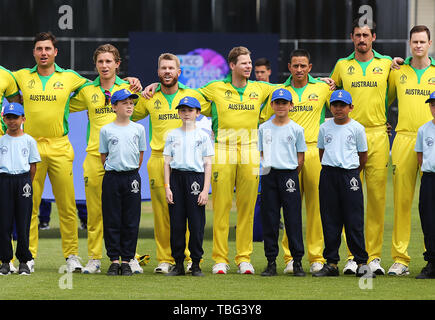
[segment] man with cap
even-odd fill
[[[15,221],[17,233],[17,245],[16,256],[20,262],[18,274],[29,275],[33,270],[33,258],[29,248],[29,232],[32,209],[32,194],[33,192],[32,183],[36,170],[36,163],[41,161],[35,140],[29,135],[23,132],[22,125],[25,120],[24,113],[24,109],[21,104],[13,102],[7,105],[4,110],[3,115],[4,121],[7,127],[6,134],[0,138],[0,254],[0,259],[2,262],[0,269],[0,275],[7,275],[11,272],[10,263],[13,257],[11,238],[13,223]]]
[[[289,118],[288,114],[293,107],[292,96],[288,90],[281,88],[274,91],[271,98],[271,106],[275,114],[273,119],[260,125],[258,136],[258,147],[262,164],[263,175],[261,181],[261,213],[263,229],[264,249],[268,264],[261,276],[273,276],[277,274],[275,261],[279,251],[278,243],[281,206],[282,207],[289,248],[294,260],[293,265],[293,272],[295,276],[305,276],[301,262],[304,252],[302,229],[301,200],[299,181],[298,175],[302,168],[304,161],[304,154],[307,149],[304,136],[304,129]]]
[[[165,158],[164,171],[165,192],[169,209],[170,225],[170,241],[172,255],[175,261],[175,266],[168,276],[176,276],[185,274],[184,266],[186,237],[186,226],[188,223],[189,233],[188,246],[192,263],[191,271],[193,276],[203,276],[199,264],[204,251],[202,247],[205,223],[205,206],[208,200],[211,172],[211,158],[214,154],[214,149],[209,135],[199,128],[196,128],[196,119],[200,114],[201,106],[198,100],[193,97],[187,96],[182,98],[176,108],[183,123],[181,127],[174,129],[168,133],[163,154]]]
[[[342,231],[344,226],[348,248],[353,256],[357,265],[356,275],[374,276],[367,265],[368,255],[365,248],[364,233],[364,203],[362,187],[360,177],[360,173],[367,161],[367,140],[364,128],[361,124],[350,118],[349,113],[353,110],[352,98],[348,91],[338,90],[332,93],[330,100],[330,106],[333,118],[320,126],[318,140],[319,154],[322,166],[319,185],[320,210],[325,244],[325,248],[323,253],[326,263],[320,271],[312,275],[316,277],[338,276],[339,249]]]

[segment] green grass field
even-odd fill
[[[211,275],[213,262],[211,258],[212,244],[212,213],[210,203],[207,208],[207,221],[204,245],[204,260],[202,268],[206,276],[202,278],[195,278],[191,276],[177,277],[169,277],[153,274],[153,270],[157,263],[155,257],[155,244],[153,238],[153,220],[150,202],[143,202],[140,236],[137,251],[142,254],[151,254],[151,261],[144,269],[144,274],[128,277],[109,277],[104,274],[110,264],[107,258],[103,259],[102,273],[90,275],[58,273],[59,269],[65,263],[61,251],[61,245],[56,208],[54,205],[50,230],[40,231],[40,245],[34,273],[30,277],[14,275],[0,277],[0,300],[14,299],[41,300],[136,300],[140,299],[153,300],[310,300],[328,299],[377,300],[435,300],[435,280],[416,280],[415,277],[425,264],[422,256],[423,248],[423,239],[417,208],[418,183],[413,208],[411,242],[408,250],[411,256],[410,275],[402,277],[379,276],[371,282],[360,282],[357,277],[340,275],[339,277],[323,279],[314,278],[308,273],[303,279],[283,274],[284,264],[281,252],[277,262],[279,274],[277,277],[265,278],[259,275],[266,265],[262,243],[255,242],[252,257],[252,263],[256,269],[256,275],[238,275],[236,266],[233,262],[228,275]],[[382,265],[387,271],[393,261],[390,254],[393,219],[391,172],[390,171],[388,191]],[[230,260],[235,256],[234,228],[236,216],[235,205],[231,214],[230,245]],[[83,266],[87,261],[86,232],[80,231],[79,248]],[[344,265],[346,256],[346,248],[342,244],[341,253],[340,272]],[[309,270],[308,261],[304,258],[303,262],[305,270]]]

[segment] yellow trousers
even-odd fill
[[[305,159],[303,167],[299,175],[300,187],[302,197],[305,197],[306,215],[306,234],[305,234],[307,246],[308,258],[310,264],[317,262],[321,263],[325,263],[325,259],[323,257],[323,250],[324,244],[323,237],[322,224],[320,215],[319,194],[319,190],[318,190],[321,166],[317,145],[315,144],[307,144],[307,150],[305,153]],[[288,244],[288,239],[286,233],[284,232],[282,240],[282,246],[284,253],[284,260],[285,264],[289,263],[292,259]]]
[[[150,193],[154,218],[154,236],[156,244],[156,256],[159,263],[165,263],[163,262],[174,264],[175,262],[171,254],[170,239],[170,223],[168,205],[166,199],[166,195],[164,185],[164,158],[162,152],[156,151],[153,150],[147,164],[148,178],[149,176]],[[185,256],[186,254],[186,260],[190,260],[190,253],[186,245]],[[189,240],[189,234],[186,230],[186,244]]]
[[[87,233],[88,255],[89,259],[95,259],[102,260],[103,231],[102,208],[101,196],[102,192],[102,183],[105,171],[101,161],[101,157],[91,154],[87,154],[83,164],[85,187],[86,202],[88,215],[87,216]]]
[[[407,251],[410,240],[411,226],[411,211],[412,205],[418,173],[418,165],[416,152],[414,150],[417,133],[412,133],[398,132],[394,140],[392,151],[393,179],[394,195],[394,222],[392,238],[392,247],[391,252],[394,262],[398,262],[408,266],[411,259]]]
[[[38,213],[47,173],[52,185],[53,192],[58,210],[60,230],[62,241],[62,250],[65,258],[72,254],[77,256],[78,252],[78,227],[72,170],[73,166],[74,152],[67,136],[57,138],[37,138],[37,146],[42,160],[37,164],[37,168],[33,183],[33,206],[29,237],[29,249],[35,259],[37,255],[38,245]]]
[[[229,264],[228,253],[228,238],[230,225],[229,221],[234,192],[234,188],[236,188],[236,205],[237,211],[236,234],[236,251],[235,262],[237,265],[243,262],[250,262],[250,258],[253,248],[253,222],[255,206],[257,197],[259,180],[258,176],[259,172],[259,153],[256,145],[238,146],[230,150],[224,145],[215,143],[215,155],[213,159],[211,183],[212,187],[213,219],[213,250],[212,257],[215,263],[224,263]]]

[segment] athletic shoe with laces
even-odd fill
[[[139,264],[138,260],[136,258],[129,260],[129,264],[131,269],[134,274],[139,274],[143,273],[143,270]]]
[[[218,263],[213,266],[212,271],[213,274],[227,274],[227,272],[229,269],[229,265],[225,263]]]
[[[120,274],[120,267],[119,263],[111,263],[107,272],[107,275],[110,276],[116,276]]]
[[[264,271],[261,274],[261,276],[276,276],[277,274],[276,266],[276,262],[274,261],[270,262],[268,262],[268,264]]]
[[[191,268],[191,272],[192,276],[197,276],[201,277],[205,275],[203,274],[201,268],[200,270],[199,262],[198,264],[196,263],[192,263]]]
[[[293,273],[293,265],[294,261],[292,258],[292,260],[288,262],[283,272],[284,274],[288,274]]]
[[[390,268],[388,271],[388,275],[397,275],[395,276],[407,275],[409,274],[409,270],[407,266],[401,263],[395,262]]]
[[[154,273],[161,273],[166,274],[170,272],[174,266],[174,265],[171,264],[166,262],[162,262],[164,263],[159,263],[157,267],[154,269]]]
[[[192,266],[192,261],[189,261],[186,266],[186,274],[188,274],[192,272],[191,270]]]
[[[86,265],[82,270],[82,273],[85,274],[89,274],[100,273],[101,271],[101,261],[97,259],[90,259]]]
[[[349,259],[346,264],[344,268],[343,269],[343,273],[346,274],[352,274],[352,275],[356,274],[356,271],[358,266],[356,262],[352,259]]]
[[[74,255],[69,255],[67,259],[66,258],[67,272],[72,273],[81,273],[83,267],[82,266],[79,260],[80,259],[78,256]]]
[[[9,263],[2,263],[0,267],[0,276],[8,275],[12,272],[10,272],[10,267]]]
[[[318,272],[312,274],[313,277],[324,277],[335,276],[339,276],[339,272],[338,268],[328,264],[324,264],[322,269]]]
[[[310,272],[311,274],[315,273],[319,271],[323,268],[323,263],[317,262],[315,262],[310,265]]]
[[[166,276],[180,276],[185,275],[185,271],[183,263],[177,263],[172,269],[169,273],[166,274]]]
[[[385,271],[380,264],[381,259],[377,258],[376,258],[372,260],[368,265],[373,273],[377,275],[385,275]]]
[[[123,276],[132,276],[133,274],[132,270],[129,263],[125,262],[122,262],[120,268],[120,274]]]
[[[435,264],[428,262],[427,264],[416,277],[416,279],[435,279]]]
[[[10,269],[10,273],[16,273],[17,271],[17,269],[14,265],[12,261],[9,263]]]
[[[307,275],[303,269],[301,261],[295,261],[293,264],[293,274],[294,276],[303,277]]]
[[[356,272],[356,277],[371,278],[376,278],[376,275],[368,265],[364,264],[363,264],[359,266],[358,265]]]
[[[34,273],[34,267],[35,263],[33,258],[32,260],[27,261],[26,264],[27,264],[29,268],[31,273]]]
[[[247,262],[241,262],[238,266],[238,273],[243,274],[254,274],[255,272],[254,268],[251,263]]]
[[[30,269],[27,263],[22,262],[22,263],[19,264],[18,274],[21,275],[30,275],[31,273]]]

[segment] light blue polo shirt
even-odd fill
[[[298,163],[297,152],[305,152],[307,149],[304,136],[304,129],[292,120],[288,123],[282,126],[278,126],[273,123],[272,120],[270,120],[260,125],[258,133],[258,150],[263,152],[262,165],[263,168],[288,169],[293,170],[298,167]]]
[[[36,163],[41,161],[40,155],[37,148],[37,143],[28,133],[18,137],[13,137],[7,134],[6,134],[0,138],[0,173],[15,174],[20,174],[29,172],[31,163]]]
[[[324,165],[346,169],[355,169],[360,166],[358,152],[365,152],[368,150],[365,129],[360,123],[352,119],[347,124],[341,125],[337,125],[332,119],[325,122],[320,126],[317,147],[320,149],[324,149],[324,152],[321,164]]]
[[[435,172],[435,125],[431,120],[420,127],[418,130],[415,148],[415,152],[423,152],[423,160],[421,168],[421,172]]]
[[[144,127],[140,124],[131,121],[127,126],[120,126],[112,122],[102,127],[100,131],[100,137],[99,152],[103,154],[108,153],[104,166],[106,171],[129,171],[137,169],[139,166],[140,152],[146,150],[146,136]]]
[[[203,158],[215,155],[214,154],[214,149],[209,135],[200,128],[196,128],[195,130],[185,131],[180,127],[169,132],[166,139],[163,155],[172,157],[170,164],[170,168],[185,171],[204,172],[204,165]]]

